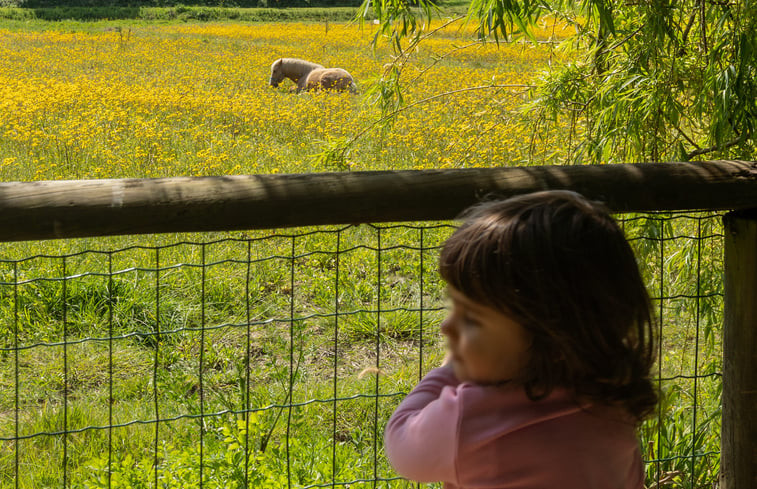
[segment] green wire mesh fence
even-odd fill
[[[0,487],[15,488],[386,488],[425,487],[397,478],[382,455],[382,428],[396,405],[424,373],[442,361],[444,345],[436,327],[445,313],[444,286],[436,274],[437,251],[454,226],[446,223],[307,228],[294,231],[226,235],[218,240],[206,234],[194,240],[174,235],[139,238],[151,245],[123,245],[123,238],[4,244],[0,258]],[[660,319],[659,384],[664,396],[657,413],[640,431],[649,487],[711,488],[718,478],[719,462],[723,242],[721,215],[713,213],[619,215],[639,259]]]

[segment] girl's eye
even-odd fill
[[[480,323],[476,318],[471,316],[471,315],[466,314],[464,315],[463,316],[463,323],[467,326],[471,326],[475,327],[480,325]]]

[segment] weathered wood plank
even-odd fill
[[[750,212],[736,212],[727,214],[725,218],[725,282],[723,348],[723,401],[721,452],[721,489],[757,488],[757,209]]]
[[[634,164],[620,165],[522,167],[446,170],[361,172],[142,179],[22,182],[0,183],[0,241],[153,233],[252,229],[331,224],[452,219],[466,207],[491,194],[505,196],[545,189],[571,189],[605,202],[614,211],[677,210],[692,209],[737,209],[757,206],[757,162],[729,161],[711,161],[696,163]]]

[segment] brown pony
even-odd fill
[[[356,86],[352,77],[346,70],[339,68],[326,68],[318,64],[295,58],[280,58],[271,65],[271,74],[269,82],[271,86],[277,87],[284,78],[288,78],[297,84],[297,92],[304,90],[331,90],[356,92]]]

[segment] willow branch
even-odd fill
[[[724,144],[720,145],[716,145],[706,148],[702,148],[691,152],[687,154],[687,158],[690,159],[694,157],[699,156],[718,150],[726,149],[737,145],[743,142],[745,138],[743,135],[739,137]]]
[[[357,133],[346,142],[341,152],[343,156],[351,145],[352,146],[357,140],[377,126],[382,124],[390,120],[405,111],[415,107],[432,101],[441,98],[456,95],[462,93],[480,90],[505,89],[510,88],[514,89],[519,88],[524,92],[534,88],[534,85],[520,84],[493,84],[489,85],[483,85],[458,89],[436,94],[416,101],[403,106],[378,119]]]

